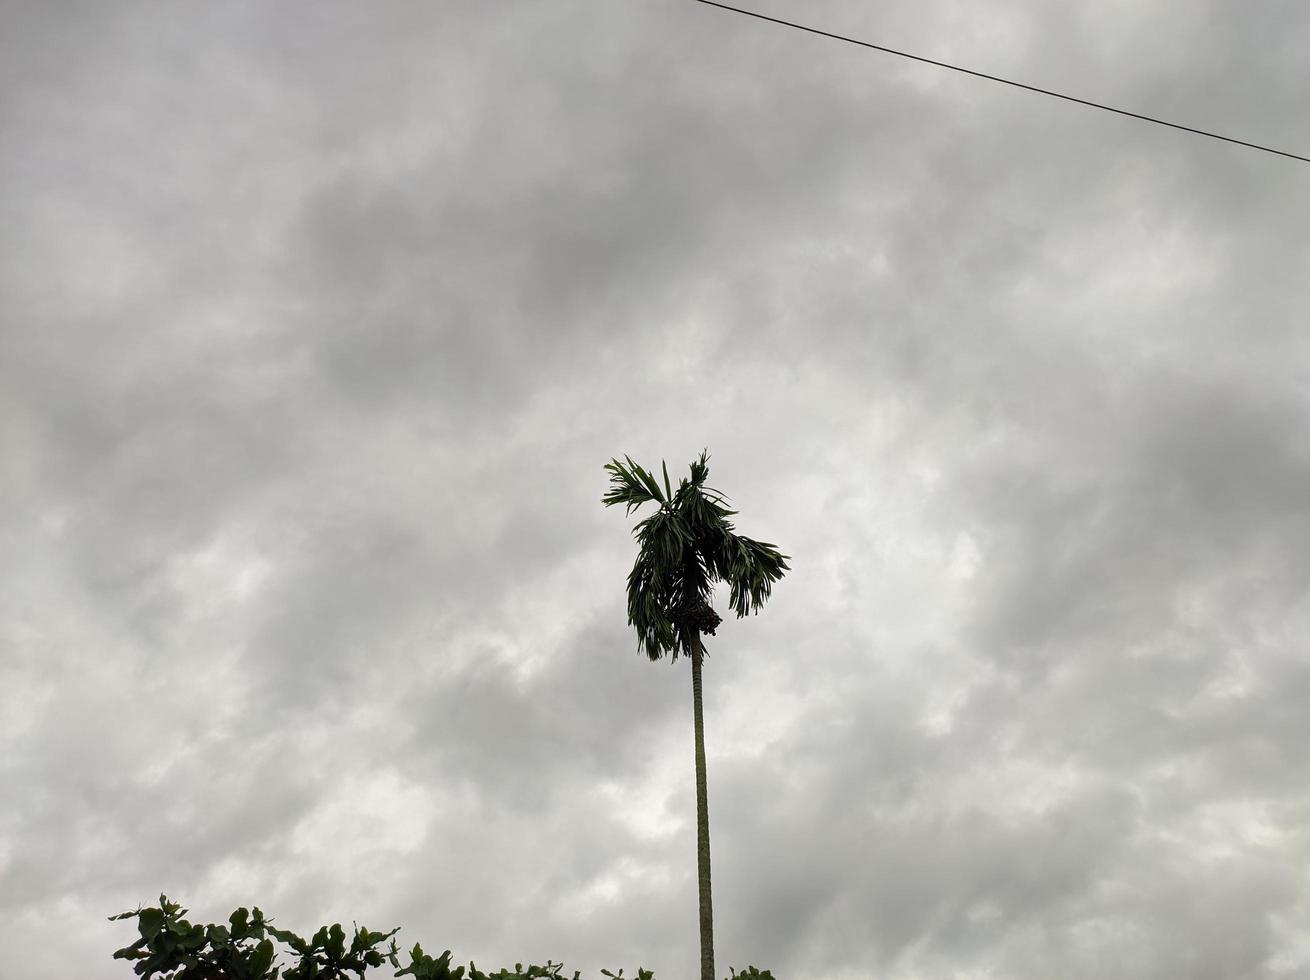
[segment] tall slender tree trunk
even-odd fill
[[[701,960],[701,980],[715,980],[712,914],[710,856],[706,767],[702,705],[702,649],[700,636],[696,633],[692,662],[695,750],[695,764],[697,799],[697,842]]]

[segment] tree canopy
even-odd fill
[[[730,585],[730,606],[740,618],[761,608],[770,595],[772,586],[790,567],[774,545],[737,534],[729,518],[738,512],[726,508],[724,495],[704,485],[709,472],[705,450],[673,491],[666,466],[662,461],[663,487],[652,474],[625,456],[627,466],[615,459],[603,468],[611,472],[611,486],[601,501],[607,506],[626,504],[628,514],[648,501],[657,503],[660,509],[633,528],[640,550],[628,578],[628,622],[637,628],[639,650],[644,650],[653,662],[668,653],[675,662],[679,652],[690,657],[704,628],[697,628],[696,611],[708,607],[715,581]]]

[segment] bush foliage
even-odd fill
[[[345,980],[362,978],[367,970],[388,964],[395,969],[394,977],[410,976],[417,980],[570,980],[562,973],[563,965],[547,961],[546,966],[515,964],[513,971],[504,968],[494,974],[481,971],[474,965],[452,967],[450,949],[433,958],[416,943],[408,953],[410,965],[400,968],[400,951],[394,938],[399,928],[380,933],[356,926],[349,942],[341,924],[321,927],[309,940],[287,930],[275,929],[259,908],[234,910],[227,924],[192,924],[184,918],[188,911],[161,894],[159,906],[137,909],[109,917],[113,920],[136,919],[140,938],[114,953],[112,958],[135,961],[134,972],[145,980]],[[774,980],[770,971],[749,966],[741,972],[733,970],[731,980]],[[633,980],[655,980],[652,971],[639,968]],[[607,979],[624,980],[623,972],[600,971]],[[279,963],[280,953],[290,961],[286,966]],[[579,972],[574,972],[571,980],[581,980]]]

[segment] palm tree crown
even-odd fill
[[[697,646],[704,655],[699,633],[712,632],[720,620],[708,606],[714,581],[730,584],[730,605],[739,618],[759,610],[770,595],[772,585],[790,568],[775,546],[734,533],[734,525],[727,518],[738,513],[721,506],[725,499],[717,490],[703,486],[709,472],[705,451],[690,467],[691,479],[682,479],[675,494],[671,487],[666,466],[662,461],[663,489],[654,476],[625,456],[627,466],[615,459],[604,467],[611,472],[611,487],[601,501],[607,506],[627,504],[627,514],[649,500],[659,503],[659,510],[638,524],[633,532],[639,543],[639,554],[628,578],[629,624],[636,627],[639,645],[653,662],[668,653],[675,662],[679,652],[690,657]]]

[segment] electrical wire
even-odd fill
[[[1309,157],[1249,142],[1082,99],[894,49],[755,12],[712,0],[696,0],[696,2],[810,33],[1008,85],[1086,106],[1173,128],[1307,163],[1310,163]]]

